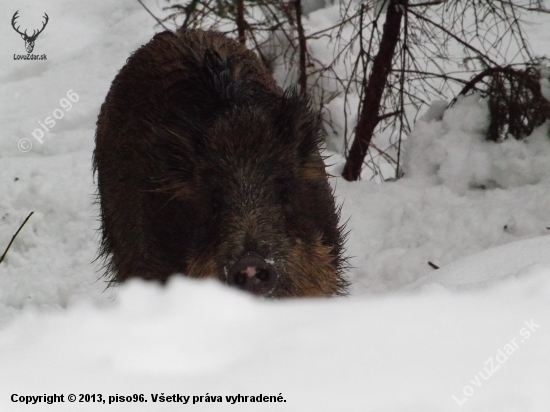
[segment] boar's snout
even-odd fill
[[[256,295],[264,295],[273,290],[276,284],[278,276],[276,269],[271,264],[267,263],[265,259],[254,253],[247,253],[235,262],[235,263],[228,272],[227,283],[238,288],[252,293]]]

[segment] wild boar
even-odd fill
[[[309,99],[292,88],[284,91],[277,86],[271,74],[255,54],[239,43],[217,32],[189,30],[176,33],[163,32],[133,53],[113,81],[98,118],[94,159],[102,226],[102,241],[100,252],[106,262],[106,274],[111,282],[121,282],[134,277],[165,282],[171,274],[179,273],[196,278],[215,277],[227,284],[267,297],[326,296],[345,294],[348,283],[345,277],[344,237],[320,149],[324,137],[319,116],[312,108]]]

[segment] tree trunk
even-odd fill
[[[357,181],[360,175],[364,159],[368,150],[374,130],[380,120],[379,116],[380,104],[390,71],[395,50],[399,37],[404,9],[408,5],[408,0],[389,0],[386,12],[386,19],[384,25],[378,53],[374,60],[367,86],[365,90],[361,111],[355,132],[355,138],[350,149],[342,175],[348,181]]]
[[[246,26],[244,16],[244,0],[236,0],[237,14],[237,20],[238,40],[241,44],[245,44],[246,42],[246,36],[245,32]]]
[[[300,93],[305,94],[307,90],[306,56],[307,49],[306,43],[306,39],[302,22],[302,7],[301,0],[295,0],[294,2],[296,11],[296,15],[297,27],[299,43],[299,77],[298,82],[300,86]]]

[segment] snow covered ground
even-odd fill
[[[214,283],[175,278],[166,288],[135,282],[107,292],[103,280],[97,280],[98,264],[92,264],[98,240],[91,161],[96,115],[112,80],[130,53],[154,34],[153,22],[136,1],[100,2],[23,2],[0,2],[3,62],[0,66],[0,251],[30,211],[35,212],[15,241],[0,269],[0,410],[177,410],[188,407],[197,410],[377,411],[416,412],[467,410],[488,412],[547,411],[550,405],[550,236],[550,162],[550,141],[546,124],[535,131],[525,142],[509,141],[497,146],[483,141],[483,130],[487,125],[487,105],[475,96],[467,97],[443,113],[437,101],[416,126],[407,142],[406,177],[394,183],[351,182],[333,179],[339,201],[344,203],[343,219],[349,218],[352,292],[349,298],[275,302],[261,301]],[[51,19],[37,40],[34,53],[48,55],[45,61],[13,61],[13,54],[25,54],[24,43],[7,22],[18,9],[22,27],[39,27],[44,11]],[[543,55],[550,36],[544,18],[528,30],[536,52]],[[310,13],[310,26],[330,24],[338,10],[333,6]],[[64,403],[25,405],[25,396],[63,394]],[[160,395],[190,396],[186,405],[160,402]],[[237,402],[236,396],[271,396],[276,402]],[[59,116],[63,114],[42,138],[39,132],[48,117]],[[147,402],[121,402],[121,397],[142,394]],[[331,170],[336,173],[343,165],[335,153]],[[79,402],[79,394],[95,395],[95,402]],[[152,11],[159,11],[160,2],[148,1]],[[68,402],[69,393],[78,395],[75,403]],[[108,406],[110,395],[119,401]],[[427,262],[442,267],[436,272]]]

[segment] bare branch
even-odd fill
[[[161,20],[156,17],[144,4],[142,1],[143,0],[137,0],[144,9],[156,20],[158,24],[162,26],[165,30],[170,31],[172,31],[166,27]]]
[[[5,257],[12,244],[19,233],[23,227],[34,213],[34,211],[32,211],[23,222],[20,226],[16,232],[12,237],[11,240],[8,245],[4,252],[0,258],[0,264],[1,264]]]

